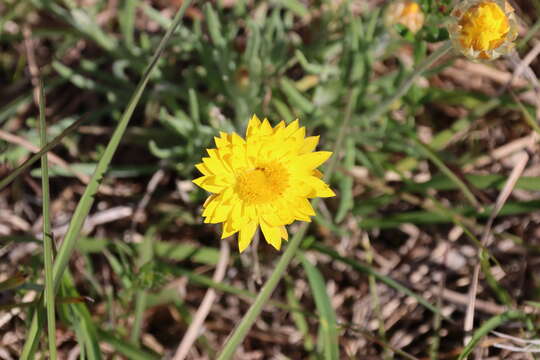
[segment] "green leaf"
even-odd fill
[[[331,304],[331,301],[326,290],[326,285],[323,277],[316,267],[309,262],[302,253],[298,253],[300,258],[308,279],[319,315],[320,329],[320,333],[323,337],[322,342],[319,342],[322,346],[323,353],[326,360],[339,360],[339,347],[337,322],[335,312]]]

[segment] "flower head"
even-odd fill
[[[408,28],[411,32],[416,33],[421,29],[424,23],[424,14],[418,3],[414,1],[399,0],[394,2],[390,5],[388,7],[385,14],[385,18],[387,26],[391,27],[398,23]]]
[[[504,0],[466,0],[459,4],[452,12],[451,21],[449,28],[449,32],[454,45],[458,49],[466,56],[472,59],[478,59],[491,60],[509,52],[514,46],[513,42],[517,36],[517,25],[514,14],[514,9]]]
[[[336,196],[321,178],[322,174],[316,169],[330,157],[331,152],[314,150],[319,140],[318,136],[305,137],[305,128],[299,126],[298,119],[287,125],[283,121],[273,128],[267,119],[262,122],[254,115],[249,122],[245,139],[235,133],[220,133],[220,137],[215,137],[216,148],[208,149],[208,157],[204,157],[196,167],[203,175],[192,182],[211,193],[204,205],[203,215],[205,223],[223,223],[222,239],[238,232],[239,251],[245,251],[259,225],[267,242],[279,250],[283,239],[288,240],[288,234],[285,226],[297,220],[308,221],[316,213],[309,202],[310,198]]]

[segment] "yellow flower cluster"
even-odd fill
[[[212,193],[204,204],[203,216],[206,223],[223,223],[222,239],[238,233],[239,252],[243,252],[250,243],[259,226],[267,242],[279,250],[283,240],[289,239],[285,226],[297,220],[308,221],[316,213],[309,202],[310,198],[336,196],[321,178],[322,174],[316,169],[330,157],[331,152],[323,151],[314,151],[319,141],[319,136],[306,136],[305,128],[299,126],[298,120],[286,125],[283,121],[273,128],[266,118],[262,122],[254,115],[248,125],[245,139],[235,133],[222,133],[215,138],[216,148],[208,149],[208,155],[196,167],[204,175],[194,180],[195,184]]]
[[[517,24],[514,15],[514,9],[504,0],[468,0],[462,2],[453,10],[450,24],[449,31],[454,47],[470,59],[492,60],[512,50],[514,45],[513,42],[517,36]]]

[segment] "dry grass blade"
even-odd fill
[[[528,154],[525,152],[521,152],[516,158],[516,163],[509,177],[497,199],[494,207],[486,224],[481,240],[482,247],[487,246],[490,238],[492,225],[494,220],[507,200],[524,170],[529,158]],[[469,290],[469,300],[464,325],[464,330],[466,334],[469,334],[473,330],[475,310],[476,300],[480,269],[480,262],[475,267],[473,276]],[[463,342],[466,344],[471,340],[471,336],[467,335]]]
[[[209,287],[190,325],[176,351],[173,360],[184,360],[188,354],[190,349],[197,338],[208,314],[217,296],[215,289]],[[220,255],[218,263],[212,279],[215,282],[221,282],[224,278],[229,260],[229,254],[230,252],[227,240],[221,240],[221,244]]]
[[[540,53],[540,42],[535,44],[535,45],[519,63],[515,69],[510,80],[510,85],[517,78],[526,72],[527,72],[530,77],[531,72],[529,68],[530,64],[537,58]],[[538,78],[537,80],[535,76],[532,81],[537,90],[539,87]],[[534,74],[534,72],[531,73]]]
[[[540,340],[527,340],[512,336],[502,333],[496,331],[492,331],[492,333],[499,337],[503,339],[508,340],[517,344],[523,345],[524,346],[509,345],[511,344],[495,343],[493,346],[497,348],[508,350],[513,352],[534,353],[540,353]]]

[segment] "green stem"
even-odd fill
[[[248,311],[234,330],[216,360],[226,360],[232,358],[237,348],[244,339],[251,327],[258,317],[284,273],[295,254],[307,229],[308,223],[303,223],[300,227],[298,232],[294,235],[271,275],[262,288],[261,291]],[[387,99],[378,107],[372,112],[366,115],[366,119],[374,119],[385,114],[393,103],[407,93],[418,77],[424,73],[430,66],[451,49],[451,42],[446,42],[417,68],[401,85],[393,95]],[[337,163],[338,154],[356,103],[356,98],[358,95],[358,88],[353,88],[350,93],[349,99],[347,104],[345,117],[340,130],[334,149],[334,155],[329,164],[326,179],[330,179]],[[316,208],[316,199],[313,204]]]
[[[258,317],[263,307],[268,300],[277,285],[281,279],[290,262],[295,255],[307,228],[307,223],[303,223],[291,240],[287,248],[281,257],[273,272],[262,288],[259,294],[250,308],[233,332],[219,356],[217,360],[231,359],[236,349],[244,339],[253,324]]]
[[[48,340],[49,348],[49,356],[51,360],[57,360],[56,335],[55,310],[55,297],[53,279],[53,241],[51,232],[50,211],[49,176],[48,178],[48,155],[46,152],[41,158],[41,162],[42,172],[41,176],[42,180],[42,202],[43,224],[44,263],[45,273],[45,301],[47,317]],[[39,120],[40,146],[42,147],[47,143],[45,117],[45,101],[43,83],[39,78]]]

